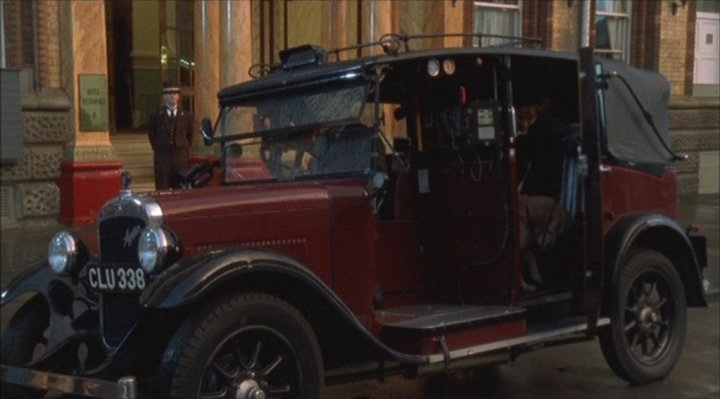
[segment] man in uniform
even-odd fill
[[[163,83],[162,96],[164,105],[159,109],[151,114],[148,129],[149,139],[154,152],[154,169],[156,189],[161,190],[172,188],[179,188],[179,183],[175,177],[179,173],[186,172],[190,166],[190,151],[193,135],[193,117],[191,113],[180,109],[180,89],[176,82],[167,81]]]

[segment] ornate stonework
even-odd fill
[[[2,182],[28,180],[32,177],[32,159],[30,151],[28,147],[25,147],[23,153],[23,159],[19,163],[10,165],[2,165],[1,172],[1,178]]]
[[[60,194],[58,186],[53,183],[31,183],[29,184],[22,184],[18,185],[21,200],[23,217],[39,217],[56,216],[59,212]]]
[[[27,143],[43,143],[52,142],[63,143],[68,141],[71,137],[71,130],[69,124],[68,113],[46,112],[23,112],[24,138]]]
[[[62,146],[58,145],[54,146],[41,146],[31,148],[32,160],[32,175],[34,179],[55,179],[60,177],[60,168],[63,158],[63,153]]]

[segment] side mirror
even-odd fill
[[[203,118],[202,123],[201,129],[201,133],[203,137],[205,145],[210,145],[213,143],[214,135],[214,131],[213,131],[211,122],[209,118]]]

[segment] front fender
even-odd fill
[[[140,303],[148,308],[167,309],[192,304],[212,295],[222,287],[234,282],[251,281],[260,281],[272,283],[273,279],[293,281],[295,288],[319,298],[344,326],[359,334],[365,343],[383,358],[395,360],[407,364],[421,364],[427,362],[426,358],[400,353],[386,346],[365,327],[341,299],[318,277],[304,265],[288,257],[272,252],[254,249],[240,248],[229,248],[213,251],[185,261],[179,262],[155,277],[153,281],[143,292],[140,298]],[[252,285],[246,289],[262,291],[264,287]],[[284,296],[283,292],[272,292],[276,295]],[[302,301],[295,301],[299,307]]]
[[[669,258],[677,268],[685,289],[688,306],[707,306],[703,291],[701,266],[689,237],[683,229],[676,221],[659,214],[635,213],[623,217],[614,224],[606,235],[605,240],[605,248],[608,282],[610,287],[616,287],[618,282],[622,267],[629,253],[634,249],[639,247],[651,249],[660,252]]]
[[[293,277],[321,292],[334,295],[331,289],[321,281],[318,277],[303,265],[290,258],[273,252],[243,248],[228,248],[213,251],[175,264],[155,277],[152,282],[143,292],[139,300],[142,305],[153,308],[172,308],[189,304],[203,297],[224,283],[244,275],[263,272],[274,273]]]
[[[41,261],[30,266],[24,271],[13,279],[8,285],[3,288],[0,300],[0,306],[4,306],[14,300],[21,295],[28,292],[36,292],[41,294],[47,298],[48,294],[47,291],[51,281],[56,280],[62,280],[66,283],[65,278],[59,276],[53,272],[46,261]]]

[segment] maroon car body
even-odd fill
[[[204,124],[205,143],[220,146],[216,168],[206,165],[184,177],[188,189],[135,195],[128,180],[119,197],[100,211],[96,250],[68,232],[52,239],[49,260],[12,282],[2,293],[3,306],[29,290],[39,294],[20,309],[3,336],[3,383],[103,397],[313,397],[322,395],[323,384],[401,372],[409,375],[508,361],[520,354],[549,345],[599,338],[605,356],[616,374],[632,382],[648,382],[668,375],[678,358],[685,334],[685,306],[705,306],[702,284],[705,242],[678,225],[677,157],[667,145],[667,81],[660,76],[594,57],[585,49],[580,57],[537,50],[506,48],[397,51],[411,39],[389,35],[381,44],[390,54],[331,63],[327,52],[308,46],[282,53],[283,64],[268,67],[269,75],[225,89],[218,94],[222,110],[215,127]],[[519,161],[524,155],[519,147],[515,113],[524,94],[520,86],[543,92],[553,100],[556,118],[578,133],[569,151],[562,152],[561,190],[552,197],[573,222],[550,249],[532,248],[542,272],[539,290],[523,291],[526,264],[520,238],[523,227]],[[36,347],[30,328],[50,331],[45,353],[35,358],[16,348]]]

